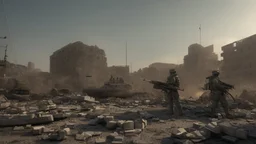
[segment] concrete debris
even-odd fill
[[[134,121],[128,120],[129,121],[125,121],[123,124],[123,129],[126,130],[133,130],[134,128]]]
[[[33,135],[41,135],[44,131],[45,127],[43,126],[35,126],[37,127],[33,127],[32,130]]]
[[[136,136],[136,135],[141,133],[143,131],[140,129],[134,129],[132,130],[125,130],[124,132],[125,136]]]
[[[93,136],[92,134],[85,132],[83,132],[79,134],[76,134],[75,139],[79,141],[85,141],[89,139],[89,138]]]
[[[106,129],[113,130],[117,128],[117,122],[115,121],[108,121],[106,127],[108,128]]]
[[[64,130],[60,130],[54,133],[51,133],[48,135],[48,139],[52,141],[62,141],[66,139],[66,132]]]
[[[106,139],[104,138],[98,138],[95,140],[95,144],[106,144]]]
[[[221,131],[220,127],[218,126],[217,122],[212,122],[208,124],[205,126],[205,128],[214,133],[219,134]]]

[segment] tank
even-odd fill
[[[97,98],[117,97],[121,97],[123,98],[128,97],[133,95],[132,88],[132,86],[130,84],[126,83],[121,79],[119,81],[115,81],[112,79],[111,79],[104,84],[104,85],[99,88],[88,88],[83,90],[83,94],[86,95],[88,95]]]

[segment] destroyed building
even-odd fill
[[[256,34],[238,41],[233,42],[222,47],[222,51],[223,51],[221,55],[223,59],[223,62],[221,70],[222,70],[222,73],[226,79],[233,81],[231,82],[239,83],[243,81],[251,82],[255,81],[256,77],[256,62],[255,64],[256,56],[255,58]]]
[[[214,46],[212,45],[205,47],[199,44],[193,44],[188,47],[188,53],[184,58],[184,63],[180,66],[179,67],[178,73],[180,76],[182,82],[187,90],[188,93],[193,93],[193,91],[197,91],[199,86],[203,84],[205,81],[205,77],[206,77],[211,74],[211,70],[218,69],[219,65],[218,56],[214,52]]]
[[[84,44],[81,42],[75,42],[70,44],[69,44],[58,50],[53,53],[50,57],[50,73],[54,76],[73,79],[72,80],[77,83],[75,83],[71,84],[76,86],[77,87],[81,87],[78,89],[85,87],[88,82],[88,77],[85,77],[89,75],[93,76],[90,79],[90,84],[99,85],[104,84],[102,83],[108,79],[107,74],[108,69],[107,66],[107,59],[104,50],[101,49],[96,46],[91,46]]]
[[[35,64],[32,62],[28,62],[28,66],[27,66],[29,71],[31,71],[35,70]]]

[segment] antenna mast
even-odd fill
[[[201,44],[201,23],[199,28],[200,36],[200,46]]]
[[[126,67],[127,65],[127,40],[126,42],[125,49],[126,61]]]

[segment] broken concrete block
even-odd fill
[[[20,131],[26,129],[22,126],[16,126],[12,129],[15,131]]]
[[[35,118],[28,120],[29,123],[33,125],[38,124],[45,124],[50,123],[54,121],[54,119],[52,115],[44,115],[41,117]]]
[[[126,136],[131,136],[136,135],[141,133],[143,131],[140,129],[134,129],[132,130],[125,130],[124,133]]]
[[[227,122],[222,122],[224,123],[220,123],[219,125],[221,129],[222,132],[230,136],[235,137],[236,135],[236,133],[237,127],[231,125],[231,124]]]
[[[142,120],[138,119],[140,120],[136,120],[135,119],[134,124],[135,129],[142,129],[142,131],[145,127],[145,124]]]
[[[123,123],[126,121],[122,120],[118,120],[117,123],[118,128],[119,127],[123,127]]]
[[[50,133],[50,135],[48,137],[49,140],[54,141],[62,141],[66,139],[66,132],[62,130],[60,130],[55,133]]]
[[[231,136],[225,135],[227,136],[222,136],[222,139],[229,142],[235,143],[237,140],[237,138]]]
[[[86,137],[82,134],[76,134],[75,139],[79,141],[85,141],[86,139]]]
[[[43,130],[43,133],[54,133],[56,131],[53,129],[45,127]]]
[[[134,121],[128,120],[129,121],[125,121],[125,123],[123,125],[123,129],[126,130],[133,130],[134,128]]]
[[[102,133],[103,132],[93,132],[92,136],[100,136]]]
[[[104,138],[99,138],[95,140],[95,144],[106,144],[106,139]]]
[[[105,122],[112,121],[114,120],[114,116],[105,116],[104,118]]]
[[[70,128],[64,128],[63,130],[65,131],[67,136],[70,136],[71,135],[71,131]]]
[[[115,121],[108,121],[106,127],[107,129],[111,130],[116,129],[117,125],[117,122]]]
[[[41,135],[44,131],[45,127],[43,126],[36,126],[32,128],[32,131],[33,135]]]
[[[207,125],[201,122],[196,122],[194,123],[193,124],[193,128],[198,129],[200,129],[206,126]]]
[[[204,138],[204,137],[201,133],[201,132],[197,130],[189,133],[187,133],[185,135],[185,137],[191,139],[197,139]]]
[[[247,139],[247,131],[243,129],[237,129],[236,132],[235,136],[240,139]]]
[[[124,137],[122,136],[115,136],[114,139],[114,141],[123,141],[124,139]]]
[[[56,113],[58,114],[53,114],[54,120],[61,120],[69,117],[72,115],[69,113]]]
[[[88,114],[86,113],[78,113],[78,116],[80,117],[84,117]]]
[[[80,134],[76,134],[76,138],[75,139],[79,141],[84,141],[93,136],[92,135],[93,132],[89,133],[91,132],[83,132]]]
[[[217,122],[212,122],[210,123],[205,126],[205,128],[214,133],[219,134],[221,131],[220,126],[218,126]]]
[[[148,125],[147,120],[143,119],[142,120],[143,124],[144,122],[145,127]]]
[[[74,129],[76,125],[76,123],[67,122],[66,124],[65,122],[65,127],[72,129]]]

